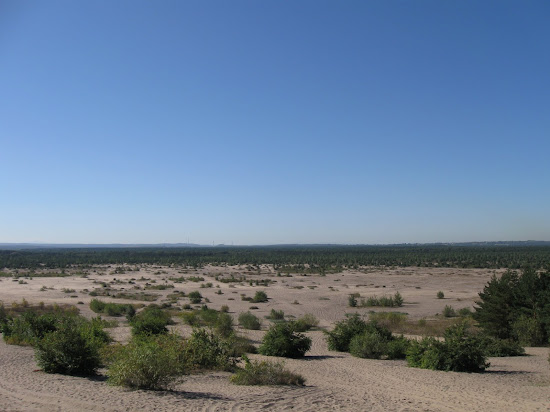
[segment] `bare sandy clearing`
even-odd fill
[[[215,373],[188,377],[171,392],[129,391],[107,385],[103,377],[91,379],[46,374],[37,370],[32,349],[0,343],[0,411],[126,411],[149,410],[153,411],[194,410],[219,411],[295,410],[299,411],[360,410],[391,411],[417,410],[428,411],[525,411],[550,410],[550,374],[547,348],[528,348],[529,356],[516,358],[490,358],[491,366],[485,374],[442,372],[408,368],[405,361],[385,361],[354,358],[348,354],[328,351],[321,331],[307,332],[313,340],[312,349],[303,360],[286,360],[286,367],[308,379],[304,388],[244,387],[230,384],[227,373]],[[93,298],[83,291],[103,287],[99,282],[104,282],[115,291],[135,291],[134,286],[172,284],[176,287],[163,290],[144,290],[160,296],[156,303],[162,303],[173,290],[188,292],[198,290],[210,301],[209,306],[217,309],[226,304],[234,316],[254,306],[260,308],[252,311],[263,318],[273,307],[295,317],[310,312],[320,319],[322,326],[329,327],[347,313],[357,311],[346,306],[349,293],[359,293],[363,296],[391,294],[398,290],[405,299],[405,306],[393,310],[406,312],[414,319],[435,315],[447,304],[456,308],[471,307],[479,292],[493,274],[492,270],[402,268],[381,270],[369,268],[338,274],[280,277],[275,272],[264,267],[261,274],[253,274],[245,267],[222,268],[209,266],[197,271],[143,266],[137,271],[113,274],[114,267],[97,268],[86,277],[42,278],[25,279],[26,284],[4,277],[0,283],[0,298],[7,306],[23,298],[32,303],[85,303],[78,306],[84,315],[92,316],[88,303]],[[255,304],[241,300],[241,294],[252,297],[257,290],[265,290],[270,302]],[[231,276],[246,275],[247,281],[243,283],[222,283],[214,279],[216,275]],[[204,281],[179,283],[167,279],[181,277],[202,276]],[[121,341],[128,337],[128,328],[122,324],[112,332]],[[249,280],[266,279],[276,282],[266,286],[250,286]],[[265,331],[243,331],[248,336],[259,342]],[[100,299],[121,302],[136,302],[99,296]],[[189,327],[177,325],[176,329],[188,334]],[[445,294],[445,299],[437,299],[436,294],[441,289]],[[179,306],[189,302],[186,297],[177,301]],[[210,281],[214,287],[199,288]],[[362,308],[357,312],[366,313],[370,309]],[[76,290],[66,294],[62,288]],[[141,276],[150,280],[138,281]]]

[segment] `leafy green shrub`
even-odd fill
[[[444,299],[445,296],[443,291],[438,291],[437,294],[437,298],[440,299]]]
[[[188,294],[189,299],[192,304],[197,304],[201,303],[203,297],[202,296],[199,291],[193,291]]]
[[[484,349],[479,338],[466,334],[466,324],[458,324],[447,329],[445,333],[445,339],[443,343],[432,338],[425,338],[421,341],[412,341],[407,352],[407,361],[410,366],[438,370],[462,372],[482,372],[489,366]]]
[[[313,328],[317,327],[319,323],[319,321],[314,315],[310,314],[306,314],[301,317],[295,320],[295,330],[298,332],[303,332],[311,330]]]
[[[150,305],[136,315],[129,321],[132,328],[132,333],[134,336],[139,335],[149,335],[166,334],[168,330],[166,326],[171,323],[171,319],[170,315],[156,306]]]
[[[525,355],[525,350],[519,343],[512,340],[506,339],[501,339],[493,337],[486,335],[482,335],[480,338],[482,347],[486,356],[493,357],[497,357],[520,356]]]
[[[251,302],[256,303],[261,303],[266,302],[268,301],[268,297],[266,293],[263,291],[257,291],[251,301]]]
[[[264,337],[261,345],[258,349],[258,353],[268,356],[277,356],[293,358],[302,358],[311,346],[311,339],[300,333],[296,332],[294,322],[288,322],[286,323],[279,323],[272,326],[268,331]]]
[[[395,306],[399,307],[403,306],[404,301],[400,293],[397,291],[394,295],[393,299]]]
[[[227,337],[231,336],[234,332],[233,324],[233,320],[232,316],[224,312],[220,312],[215,324],[214,329],[217,334],[222,337]]]
[[[456,316],[456,311],[450,305],[446,305],[443,310],[443,316],[447,318]]]
[[[348,298],[348,305],[351,307],[356,307],[358,303],[357,299],[355,294],[350,294]]]
[[[249,312],[244,312],[239,315],[238,320],[239,323],[243,328],[251,330],[257,330],[261,329],[261,322],[259,318],[250,312],[248,311]]]
[[[345,352],[349,352],[349,345],[353,337],[356,335],[362,334],[367,328],[366,323],[357,313],[352,315],[347,315],[346,318],[336,323],[334,329],[329,332],[325,332],[329,350]]]
[[[118,348],[113,361],[107,370],[108,382],[113,385],[122,386],[130,388],[160,390],[169,388],[184,372],[183,343],[182,339],[174,335],[151,335],[147,336],[141,335],[132,339],[129,344]]]
[[[271,309],[270,314],[267,318],[273,321],[284,321],[285,319],[285,315],[284,311],[280,310]]]
[[[33,346],[48,333],[57,330],[57,326],[62,319],[71,315],[59,313],[47,313],[39,315],[34,310],[28,310],[17,317],[9,318],[4,322],[2,327],[4,340],[9,344],[22,345],[29,345]]]
[[[98,299],[92,299],[90,303],[90,309],[96,313],[102,313],[106,314],[110,316],[120,316],[125,315],[130,318],[135,315],[135,310],[134,306],[130,304],[126,304],[110,303],[104,302]]]
[[[511,324],[512,332],[512,337],[523,346],[539,346],[548,342],[544,342],[545,335],[540,323],[535,318],[521,315]]]
[[[73,375],[87,375],[94,374],[101,364],[99,353],[99,349],[111,339],[103,330],[99,321],[87,321],[80,319],[66,317],[59,324],[57,330],[45,334],[36,344],[35,355],[38,364],[46,373],[59,373]]]
[[[466,307],[465,307],[458,310],[458,315],[463,318],[467,317],[471,317],[473,314],[470,308]]]
[[[231,378],[231,382],[238,385],[286,385],[303,386],[305,383],[305,379],[300,375],[296,374],[284,369],[284,364],[277,362],[259,361],[251,361],[244,357],[245,363],[245,368],[239,368],[235,374]]]
[[[349,344],[349,352],[354,356],[362,358],[377,359],[401,359],[405,358],[405,353],[408,346],[408,340],[402,336],[397,338],[393,336],[388,329],[371,321],[365,325],[365,330],[361,333],[353,336]]]
[[[371,296],[366,299],[361,299],[360,306],[365,307],[378,307],[376,306],[385,307],[401,307],[403,304],[403,299],[399,292],[395,292],[394,296],[385,296],[379,297],[375,296]]]
[[[212,370],[231,370],[235,364],[235,359],[231,356],[232,348],[229,341],[221,339],[212,332],[206,331],[204,328],[194,329],[190,338],[184,343],[184,355],[186,368],[192,370],[201,370],[205,369]]]

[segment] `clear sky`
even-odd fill
[[[546,1],[422,1],[322,1],[246,1],[0,0],[0,242],[109,243],[146,243],[177,242],[243,244],[307,243],[380,243],[550,239],[550,3]]]

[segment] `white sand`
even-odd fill
[[[407,410],[440,411],[525,411],[550,410],[550,374],[547,348],[528,348],[529,356],[513,358],[490,358],[491,366],[485,374],[474,374],[432,371],[406,367],[406,361],[385,361],[354,358],[348,354],[328,351],[322,331],[307,332],[313,340],[312,349],[303,360],[285,360],[287,368],[303,375],[307,380],[305,388],[235,386],[228,381],[229,373],[212,373],[188,377],[171,392],[132,391],[109,386],[102,375],[92,379],[46,374],[37,370],[32,348],[13,346],[0,342],[0,411],[165,411],[181,410],[236,411],[281,410],[314,411],[344,410],[355,411],[400,411]],[[221,268],[209,267],[183,274],[174,269],[144,267],[138,272],[110,274],[114,268],[104,267],[84,278],[76,276],[65,278],[34,278],[24,285],[4,277],[0,283],[0,298],[7,306],[24,298],[31,302],[86,303],[78,306],[84,315],[93,316],[87,305],[92,298],[80,290],[98,287],[93,280],[110,282],[114,278],[122,280],[144,276],[156,279],[158,284],[170,276],[205,276],[204,282],[175,284],[176,290],[189,291],[198,290],[211,300],[210,307],[218,308],[226,303],[234,316],[254,305],[261,308],[253,312],[263,317],[273,308],[284,310],[287,315],[299,316],[310,312],[320,319],[322,326],[329,327],[347,312],[354,312],[347,305],[348,293],[359,292],[362,296],[392,294],[398,289],[405,299],[405,306],[396,310],[409,313],[411,318],[432,316],[448,304],[457,309],[472,306],[479,292],[494,271],[482,270],[403,268],[383,270],[368,269],[328,275],[278,277],[266,266],[260,275],[246,274],[246,267]],[[216,295],[217,288],[199,289],[200,283],[212,282],[216,286],[215,273],[241,273],[251,279],[270,278],[278,282],[268,287],[220,284],[223,295]],[[241,292],[251,296],[258,290],[265,290],[271,300],[267,303],[251,304],[240,299]],[[117,339],[125,340],[129,329],[123,325],[112,332]],[[264,331],[242,331],[258,342]],[[113,288],[130,290],[133,285],[119,284]],[[164,296],[174,291],[170,289],[163,291],[150,291]],[[445,292],[445,299],[435,299],[438,290]],[[62,288],[76,289],[76,293],[63,293]],[[38,290],[44,285],[55,289],[43,291]],[[185,334],[189,328],[175,326]],[[359,313],[367,313],[368,309],[358,309]]]

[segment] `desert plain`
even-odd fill
[[[205,266],[201,268],[142,265],[105,265],[82,269],[67,269],[63,277],[40,277],[49,270],[37,271],[26,277],[0,277],[0,300],[7,308],[14,302],[75,305],[85,317],[97,316],[88,306],[95,292],[108,288],[111,296],[96,296],[101,300],[122,303],[150,303],[152,302],[112,297],[118,293],[157,295],[151,298],[158,304],[170,301],[176,309],[190,303],[187,298],[168,298],[176,292],[200,291],[209,308],[218,309],[227,304],[238,331],[258,345],[271,322],[265,318],[274,309],[283,311],[288,318],[311,314],[319,320],[319,328],[305,333],[312,339],[312,347],[303,359],[283,359],[286,368],[306,378],[305,387],[237,386],[229,381],[230,372],[215,372],[187,376],[170,391],[129,390],[108,385],[103,369],[96,377],[86,378],[44,373],[37,369],[33,348],[10,345],[0,340],[0,411],[284,411],[535,411],[550,410],[550,372],[547,348],[526,348],[527,356],[496,358],[488,358],[491,364],[485,373],[462,373],[425,370],[408,367],[405,360],[373,360],[356,358],[347,353],[329,351],[322,330],[329,330],[348,313],[358,313],[367,317],[370,311],[395,311],[406,313],[411,321],[438,322],[445,306],[473,309],[479,293],[492,276],[503,272],[490,269],[364,267],[326,275],[278,272],[271,265],[249,266]],[[375,308],[349,307],[349,294],[359,294],[363,297],[393,295],[398,290],[405,302],[400,308]],[[242,330],[237,324],[238,315],[249,310],[264,321],[261,331]],[[117,326],[108,330],[116,341],[125,342],[130,338],[130,329],[124,318],[103,317],[120,321]],[[253,296],[259,290],[266,291],[269,301],[255,304],[241,298]],[[173,330],[186,337],[191,329],[175,316]],[[243,280],[226,283],[220,280],[232,278]],[[436,298],[439,291],[444,292],[444,299]],[[249,355],[253,359],[265,359],[260,355]],[[24,275],[26,271],[20,269],[17,275]],[[168,285],[164,290],[157,285]]]

